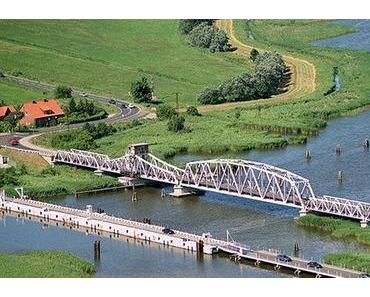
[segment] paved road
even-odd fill
[[[88,122],[91,123],[98,123],[102,122],[107,123],[112,123],[126,120],[136,118],[140,118],[144,114],[141,109],[135,106],[130,108],[126,102],[111,97],[93,94],[89,93],[85,93],[80,90],[75,89],[71,92],[73,96],[81,96],[83,93],[83,97],[90,99],[99,101],[117,106],[119,108],[119,112],[115,114],[111,115],[106,118]],[[72,129],[82,127],[86,122],[82,123],[79,123],[67,125],[62,124],[62,125],[34,129],[31,133],[14,133],[6,135],[0,135],[0,145],[10,145],[10,140],[15,139],[19,140],[32,134],[38,133],[36,134]],[[49,91],[54,91],[56,87],[53,85],[42,82],[37,81],[5,74],[5,76],[3,79],[14,82],[18,84],[34,88],[37,88]],[[26,149],[29,148],[19,144],[17,147]]]

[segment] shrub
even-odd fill
[[[57,87],[54,92],[54,94],[57,99],[66,98],[71,98],[72,96],[72,89],[70,87],[64,86],[57,86]]]
[[[198,110],[195,106],[189,106],[187,109],[186,113],[191,116],[199,116],[201,115]]]
[[[212,25],[214,21],[215,20],[209,19],[181,19],[179,22],[179,32],[182,34],[187,34],[191,32],[193,28],[203,23],[210,25]]]
[[[202,90],[198,97],[198,102],[201,104],[217,104],[225,102],[225,100],[221,97],[221,93],[219,89],[217,88],[211,89],[213,88],[207,88],[203,90]]]
[[[178,132],[184,130],[185,126],[185,118],[181,115],[176,115],[178,114],[174,115],[173,115],[168,122],[168,130],[174,132]]]
[[[150,102],[152,99],[152,95],[154,87],[151,81],[146,77],[144,76],[136,80],[131,83],[131,93],[133,97],[135,102],[139,103],[143,103]]]
[[[215,30],[211,43],[209,47],[212,53],[213,52],[224,52],[229,50],[230,46],[228,43],[228,38],[226,34],[223,30],[217,30],[216,32]]]
[[[166,105],[161,105],[156,108],[156,112],[157,118],[161,120],[166,119],[168,119],[175,115],[176,115],[175,107],[174,109],[172,106]]]
[[[257,58],[259,54],[258,50],[254,48],[253,48],[250,53],[250,59],[254,62]]]

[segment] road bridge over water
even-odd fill
[[[359,220],[362,227],[366,227],[370,219],[370,203],[329,196],[316,196],[308,179],[283,169],[262,163],[244,160],[218,159],[186,163],[184,170],[174,166],[149,153],[148,144],[135,144],[130,146],[126,154],[118,158],[111,158],[107,155],[73,149],[69,151],[57,151],[52,159],[54,163],[66,164],[83,167],[102,172],[174,185],[178,192],[188,189],[208,191],[281,205],[294,207],[300,210],[300,215],[305,215],[308,211]]]

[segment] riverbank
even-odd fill
[[[55,251],[36,251],[32,252],[28,252],[23,254],[8,254],[0,253],[0,278],[77,278],[92,277],[95,272],[94,265],[70,253]]]
[[[346,252],[343,252],[339,253],[334,253],[326,254],[324,257],[324,262],[328,264],[346,268],[351,269],[362,271],[370,272],[370,255],[368,254],[362,253]]]
[[[359,244],[365,245],[370,247],[370,228],[360,228],[358,222],[351,221],[342,219],[336,219],[329,217],[324,217],[310,214],[305,216],[297,218],[295,222],[299,226],[312,230],[319,231],[329,235],[336,239],[350,240],[354,241]]]

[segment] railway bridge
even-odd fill
[[[176,191],[180,192],[189,189],[208,191],[260,201],[298,208],[301,216],[308,212],[312,212],[359,220],[362,227],[367,227],[370,217],[370,203],[329,196],[316,196],[308,179],[286,170],[258,162],[242,160],[218,159],[186,163],[184,170],[174,166],[158,158],[149,152],[148,144],[143,143],[130,145],[127,153],[120,158],[111,158],[107,155],[73,149],[69,151],[58,150],[53,157],[53,163],[67,164],[82,167],[102,172],[174,185]]]

